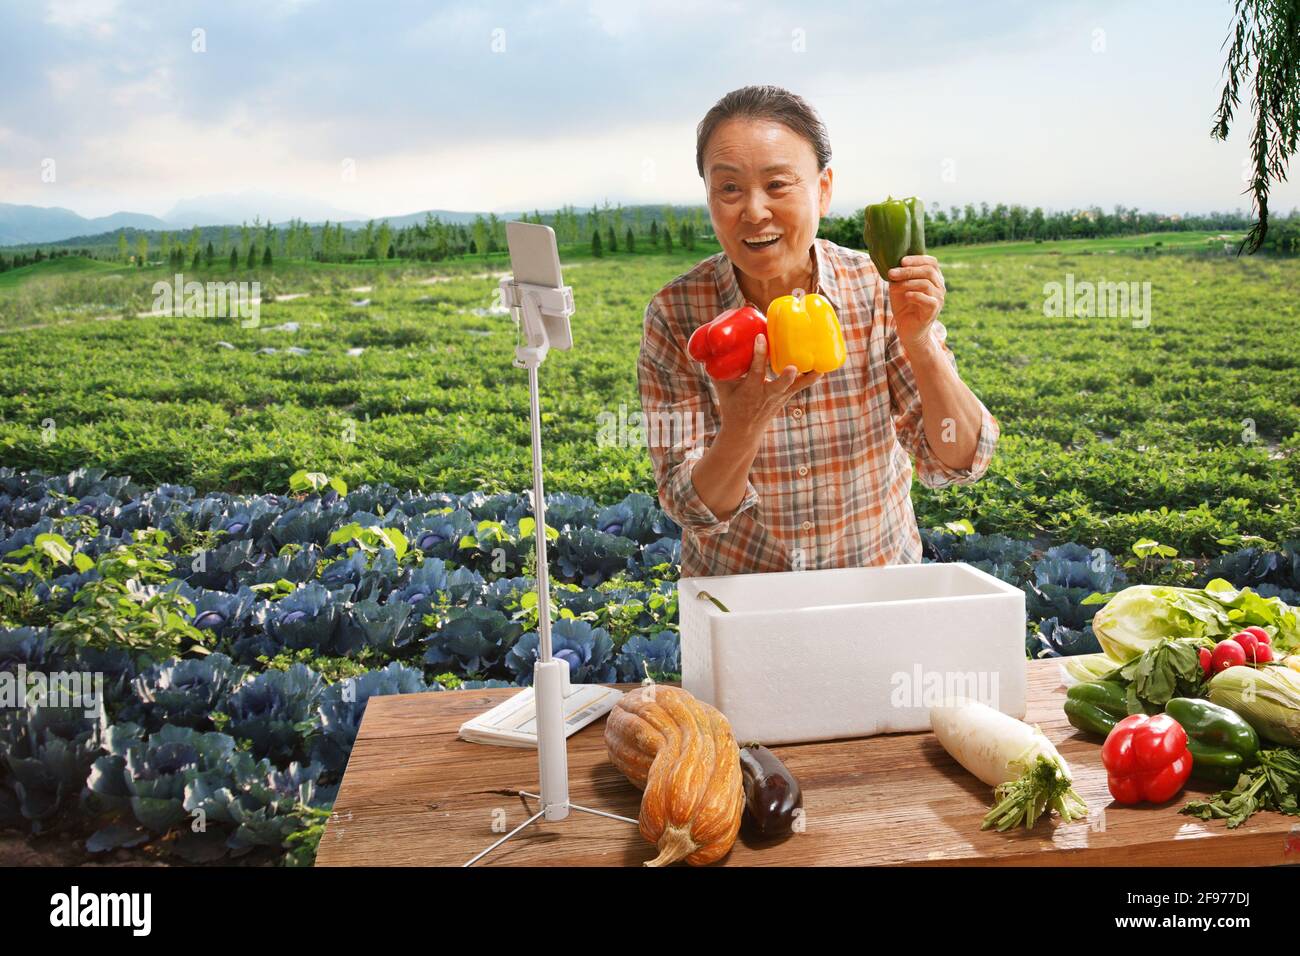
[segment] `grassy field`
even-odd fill
[[[1196,251],[1207,250],[1222,251],[1224,242],[1217,237],[1226,235],[1241,239],[1240,234],[1189,231],[1089,239],[1075,239],[1038,242],[1030,241],[1014,241],[962,246],[941,246],[933,253],[941,260],[968,261],[981,260],[990,257],[1078,253],[1089,254],[1104,254],[1117,252]]]
[[[15,289],[33,280],[48,280],[56,277],[91,274],[107,275],[123,268],[118,264],[76,256],[65,256],[11,269],[0,273],[0,290]]]
[[[289,475],[302,466],[340,476],[353,485],[384,480],[403,487],[445,490],[522,490],[530,485],[526,374],[510,365],[517,334],[507,315],[493,311],[499,256],[448,263],[292,264],[187,277],[262,281],[260,328],[242,329],[238,319],[147,316],[162,268],[113,270],[44,263],[0,288],[0,464],[53,470],[93,464],[147,483],[182,482],[207,490],[284,490]],[[1189,553],[1216,553],[1220,536],[1246,532],[1277,540],[1300,532],[1300,342],[1296,296],[1300,262],[1210,255],[1205,234],[1163,234],[1152,237],[940,248],[950,293],[943,318],[965,379],[1002,423],[1003,437],[990,475],[973,487],[913,492],[922,525],[969,518],[977,529],[1122,549],[1145,534]],[[703,242],[692,252],[605,256],[573,249],[565,259],[577,306],[574,352],[553,354],[542,377],[549,490],[579,492],[608,502],[632,490],[654,492],[645,448],[601,445],[600,416],[637,413],[635,363],[644,305],[659,287],[717,249]],[[1045,317],[1045,284],[1067,280],[1151,282],[1150,326],[1136,329],[1129,318]]]

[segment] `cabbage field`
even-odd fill
[[[478,259],[453,266],[289,264],[239,277],[262,282],[259,321],[149,314],[160,270],[37,270],[0,292],[0,672],[103,674],[100,712],[39,704],[0,708],[0,827],[78,842],[88,857],[125,853],[144,860],[310,863],[369,696],[526,683],[536,646],[526,375],[510,365],[517,333],[493,301],[499,261]],[[1026,654],[1043,657],[1097,651],[1087,596],[1141,582],[1201,584],[1216,577],[1300,604],[1300,347],[1295,260],[1233,258],[1203,239],[1195,244],[944,249],[949,337],[965,379],[1001,422],[1003,436],[989,474],[975,486],[913,490],[927,560],[971,562],[1026,591]],[[643,307],[658,288],[712,250],[580,258],[565,264],[576,302],[573,353],[553,353],[542,374],[556,648],[578,681],[609,681],[678,674],[676,588],[680,530],[657,506],[646,449],[618,439],[617,423],[638,413],[635,364]],[[1046,288],[1069,281],[1150,282],[1151,319],[1044,315]]]

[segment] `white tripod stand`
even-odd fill
[[[546,546],[538,382],[538,370],[551,347],[566,351],[573,346],[568,320],[575,310],[571,287],[559,284],[559,265],[553,230],[545,226],[511,221],[506,227],[515,275],[500,280],[502,304],[509,309],[524,333],[525,343],[517,347],[513,366],[528,369],[529,380],[539,626],[538,658],[533,667],[540,795],[519,791],[521,796],[538,798],[542,809],[463,865],[470,866],[538,820],[558,821],[567,818],[571,809],[639,825],[635,819],[576,805],[569,801],[566,738],[562,705],[569,688],[569,662],[552,658],[548,566]],[[552,284],[518,281],[521,272],[527,278],[530,273],[542,275]]]

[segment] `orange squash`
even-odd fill
[[[664,866],[683,859],[690,865],[706,865],[724,857],[735,842],[745,805],[738,747],[725,715],[680,688],[650,683],[625,694],[606,719],[605,741],[612,764],[643,792],[638,824],[643,837],[659,849],[659,855],[645,866]]]

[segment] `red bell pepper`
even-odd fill
[[[1182,789],[1192,769],[1193,759],[1188,747],[1188,736],[1183,727],[1167,714],[1148,715],[1135,713],[1119,721],[1110,732],[1102,748],[1102,761],[1107,771],[1109,791],[1120,804],[1134,804],[1142,801],[1161,803],[1169,800]]]
[[[758,334],[766,334],[767,322],[762,313],[749,305],[725,311],[709,322],[695,329],[688,342],[688,351],[692,358],[703,363],[709,375],[717,381],[728,381],[742,377],[752,364],[755,339]]]

